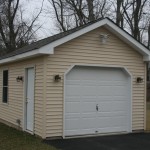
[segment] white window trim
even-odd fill
[[[6,86],[3,85],[3,80],[2,81],[2,104],[7,105],[9,104],[9,69],[3,69],[2,72],[2,79],[5,79],[4,78],[3,73],[5,72],[3,71],[8,71],[8,85]],[[4,102],[3,95],[3,88],[6,87],[7,87],[7,102]]]

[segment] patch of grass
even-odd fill
[[[25,133],[21,131],[19,131],[13,128],[7,126],[1,123],[0,124],[0,150],[55,150],[57,149],[53,147],[45,144],[45,143],[42,142],[42,139],[39,138],[31,135],[27,133]]]

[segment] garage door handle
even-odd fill
[[[96,110],[98,111],[99,110],[98,103],[96,106]]]

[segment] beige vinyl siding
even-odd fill
[[[19,125],[16,122],[17,118],[21,120],[21,128],[23,128],[23,121],[24,113],[23,109],[24,95],[24,87],[25,82],[18,82],[16,81],[16,77],[21,76],[25,77],[25,68],[28,67],[35,67],[35,110],[34,117],[35,115],[34,122],[34,131],[36,135],[42,136],[43,120],[43,74],[43,58],[38,58],[34,59],[27,59],[29,60],[8,64],[4,66],[0,66],[0,112],[0,119],[2,119],[6,121],[15,125]],[[6,104],[2,103],[2,73],[5,68],[9,70],[9,75],[8,98],[8,104]]]
[[[59,136],[63,136],[63,105],[64,97],[63,99],[64,93],[64,74],[72,65],[77,64],[89,64],[102,65],[121,66],[126,67],[131,74],[133,78],[132,87],[132,130],[139,130],[144,129],[144,111],[145,107],[144,103],[145,99],[144,92],[145,94],[145,75],[146,73],[145,68],[145,64],[141,55],[136,51],[130,47],[110,32],[103,28],[99,28],[92,31],[59,46],[55,48],[54,55],[47,56],[47,79],[46,90],[47,88],[46,95],[46,137]],[[110,35],[107,44],[100,44],[100,33],[106,33]],[[54,82],[53,78],[55,74],[60,74],[62,78],[61,82]],[[136,77],[144,77],[144,82],[139,84],[136,83]]]

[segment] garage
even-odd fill
[[[92,135],[95,134],[106,134],[122,132],[131,132],[131,115],[132,117],[131,109],[132,105],[131,104],[131,77],[129,73],[126,69],[117,67],[105,67],[83,66],[74,66],[66,75],[65,79],[64,114],[64,136]]]
[[[147,127],[146,123],[148,111],[146,111],[147,75],[148,70],[147,65],[150,60],[150,51],[144,46],[110,20],[106,18],[88,23],[88,24],[47,38],[36,42],[29,45],[1,58],[0,63],[1,76],[0,81],[2,86],[1,91],[0,118],[0,122],[9,123],[10,125],[25,131],[27,130],[26,125],[27,120],[26,117],[26,110],[28,95],[26,91],[27,89],[26,71],[32,68],[34,73],[34,87],[32,99],[34,103],[34,112],[32,108],[29,114],[33,115],[33,130],[32,134],[42,137],[43,139],[50,138],[64,138],[69,137],[73,138],[79,136],[91,136],[107,134],[115,134],[146,131]],[[3,94],[5,94],[3,84],[3,73],[8,71],[8,91],[7,95],[8,99],[8,106],[3,101]],[[107,37],[106,42],[102,41]]]

